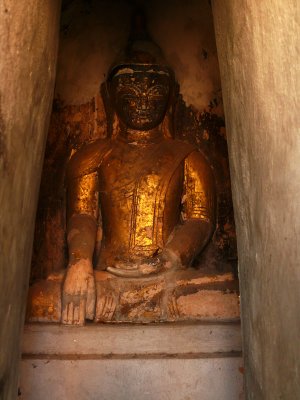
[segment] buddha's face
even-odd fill
[[[154,128],[161,123],[167,110],[170,90],[169,75],[163,72],[133,72],[120,72],[113,77],[112,82],[112,94],[114,99],[115,109],[117,114],[120,119],[128,128],[136,130],[149,130]]]

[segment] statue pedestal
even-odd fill
[[[61,399],[87,400],[110,399],[118,400],[133,399],[149,400],[186,399],[221,399],[225,400],[242,399],[243,387],[243,368],[239,319],[239,300],[237,283],[231,273],[215,274],[192,269],[145,279],[122,279],[105,272],[95,271],[98,301],[97,306],[97,323],[87,322],[85,327],[59,325],[61,310],[61,290],[64,273],[50,276],[48,280],[38,282],[30,288],[27,313],[27,321],[52,322],[45,324],[33,323],[26,325],[23,337],[23,356],[21,366],[20,399],[43,400]]]
[[[97,290],[97,306],[95,322],[113,322],[118,323],[123,322],[142,323],[195,320],[208,321],[233,321],[239,319],[239,307],[238,284],[232,273],[214,274],[192,269],[182,271],[171,272],[152,277],[140,279],[126,279],[117,277],[109,273],[101,271],[95,271],[95,275]],[[27,312],[27,322],[59,322],[61,315],[61,289],[64,276],[64,272],[56,275],[51,275],[48,279],[36,283],[30,288],[29,293]]]
[[[41,400],[65,399],[80,400],[95,400],[102,399],[125,400],[130,399],[153,400],[211,399],[234,400],[242,399],[243,385],[243,365],[241,353],[240,323],[208,322],[186,323],[147,324],[99,324],[89,323],[83,327],[64,326],[59,324],[30,324],[25,326],[23,337],[20,386],[20,399]]]

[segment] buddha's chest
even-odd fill
[[[127,197],[134,194],[137,190],[142,194],[153,197],[157,191],[164,183],[165,178],[170,172],[172,168],[173,154],[168,151],[154,147],[147,149],[140,148],[132,146],[118,148],[113,150],[109,157],[103,162],[99,170],[99,182],[100,192],[105,193],[111,197]]]
[[[171,152],[153,148],[145,151],[141,149],[131,149],[122,152],[114,151],[108,159],[103,162],[99,171],[99,187],[101,208],[106,218],[107,225],[115,223],[120,231],[129,233],[129,248],[142,253],[148,249],[150,253],[163,243],[163,228],[164,224],[171,229],[178,217],[183,178],[181,166],[174,162],[175,158]],[[123,234],[123,238],[127,235]]]

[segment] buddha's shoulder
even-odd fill
[[[197,179],[201,181],[204,186],[208,185],[208,187],[214,187],[214,178],[213,174],[212,165],[202,152],[198,149],[196,149],[188,154],[188,155],[185,159],[185,174],[193,176],[193,179]]]
[[[177,151],[181,149],[184,151],[190,151],[194,149],[196,147],[191,144],[178,139],[170,139],[168,138],[163,141],[165,147],[166,147],[176,152]]]
[[[197,148],[194,148],[193,151],[190,152],[186,158],[186,162],[190,163],[191,164],[198,164],[204,167],[209,167],[210,164],[209,164],[208,160],[201,150]]]
[[[173,148],[173,152],[178,153],[182,153],[186,163],[200,166],[203,168],[210,168],[209,163],[207,159],[200,149],[195,145],[181,140],[175,139],[177,140],[171,140],[169,145]]]
[[[209,164],[208,163],[206,158],[201,151],[197,146],[191,143],[186,142],[182,140],[176,139],[172,139],[174,140],[170,140],[166,141],[166,144],[174,155],[174,158],[179,157],[182,159],[186,160],[187,162],[205,165]]]
[[[101,163],[104,158],[109,154],[112,148],[112,143],[110,139],[99,139],[82,147],[71,157],[68,163],[67,168],[67,179],[77,178],[81,176],[89,174],[95,172]]]

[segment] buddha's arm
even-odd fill
[[[196,255],[199,254],[207,243],[214,229],[215,219],[215,191],[214,178],[211,169],[201,153],[195,151],[188,156],[185,161],[184,172],[184,186],[183,209],[183,223],[177,226],[171,235],[165,247],[165,251],[169,256],[172,259],[180,265],[187,266],[191,263]]]
[[[69,262],[63,287],[62,296],[62,322],[66,324],[74,324],[83,325],[86,319],[93,319],[94,317],[96,296],[92,260],[95,244],[97,225],[98,201],[97,172],[89,174],[68,180],[68,218],[67,235],[69,254]]]
[[[68,224],[67,228],[69,253],[69,264],[75,263],[77,259],[87,259],[91,261],[95,245],[96,229],[96,223],[98,212],[98,179],[97,170],[102,160],[110,153],[111,149],[110,141],[104,139],[100,139],[85,146],[75,153],[75,154],[69,161],[67,171],[68,202],[67,206],[68,216]]]
[[[80,259],[85,259],[92,260],[94,250],[97,227],[98,203],[98,183],[97,172],[96,172],[74,179],[68,183],[68,216],[67,235],[69,254],[69,264],[73,264]]]

